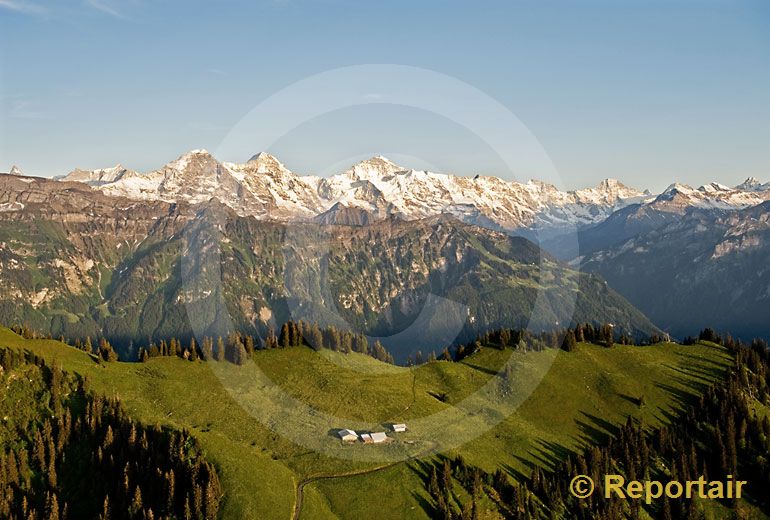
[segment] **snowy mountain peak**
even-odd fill
[[[121,164],[119,163],[114,166],[113,167],[93,170],[95,172],[97,172],[109,175],[110,174],[116,174],[122,171],[124,171],[127,169]]]
[[[214,159],[211,153],[205,149],[196,149],[188,152],[182,155],[172,162],[173,163],[178,161],[183,162],[188,162],[194,160],[203,160]]]
[[[738,190],[750,192],[762,191],[766,191],[770,190],[770,183],[762,184],[757,178],[753,177],[749,177],[742,183],[736,186],[735,189]]]
[[[736,186],[736,190],[737,189],[749,190],[758,186],[762,183],[754,176],[748,178],[742,183]]]
[[[135,175],[135,172],[124,167],[122,164],[118,163],[115,167],[105,168],[91,170],[75,169],[63,178],[64,181],[83,182],[96,186],[115,182],[121,179],[125,176]]]
[[[23,175],[23,174],[21,170],[18,166],[14,165],[13,165],[9,172],[10,175],[14,175],[19,176]]]
[[[628,187],[616,179],[608,178],[603,180],[595,187],[575,191],[574,194],[578,203],[586,203],[599,204],[613,206],[617,204],[626,204],[638,201],[646,197],[645,193],[636,189]]]
[[[621,198],[637,197],[642,195],[645,193],[634,188],[631,188],[616,179],[608,178],[600,182],[595,189],[598,191],[614,197]]]
[[[669,194],[671,195],[679,193],[689,193],[694,191],[692,187],[688,185],[680,183],[671,183],[661,194],[660,196]]]
[[[366,160],[362,161],[358,164],[381,165],[386,165],[390,167],[398,168],[402,168],[390,160],[386,157],[378,154]]]
[[[377,155],[369,159],[360,162],[351,167],[345,174],[356,180],[377,180],[400,171],[404,171],[409,170],[394,163],[382,155]]]
[[[731,188],[717,182],[712,182],[708,184],[701,186],[698,190],[706,193],[723,192],[731,191]]]
[[[759,204],[768,199],[767,193],[760,186],[756,185],[749,180],[745,183],[752,189],[747,189],[742,185],[732,188],[719,183],[713,182],[695,189],[688,185],[676,183],[671,185],[650,203],[655,207],[663,211],[683,213],[689,208],[694,207],[705,209],[714,209],[727,210],[744,208]]]
[[[264,151],[258,153],[250,158],[248,162],[242,167],[256,167],[256,173],[265,173],[278,172],[285,173],[289,172],[288,168],[279,160],[274,156]],[[236,165],[237,170],[242,165]]]
[[[166,169],[181,171],[187,170],[190,166],[196,164],[216,162],[212,155],[206,149],[198,149],[187,152],[176,159],[170,162],[163,167]]]
[[[280,163],[276,157],[267,152],[263,151],[254,155],[249,159],[248,163],[255,162],[260,163],[269,162],[273,162]]]
[[[684,207],[689,199],[693,199],[693,200],[701,198],[704,195],[688,185],[680,183],[672,183],[661,193],[653,200],[653,204],[666,205],[676,202],[678,206]]]
[[[712,183],[697,189],[683,184],[673,184],[656,197],[627,186],[615,179],[604,179],[597,186],[573,191],[563,191],[551,184],[535,180],[523,184],[490,176],[472,178],[405,168],[380,155],[359,162],[342,173],[325,178],[297,175],[284,166],[277,158],[265,152],[257,154],[244,164],[219,162],[205,150],[192,150],[157,170],[142,174],[118,166],[101,170],[75,170],[65,180],[85,182],[108,194],[140,199],[205,203],[215,198],[242,215],[281,220],[314,219],[329,223],[360,223],[395,215],[405,219],[417,219],[449,213],[466,222],[511,230],[535,226],[556,229],[574,225],[583,226],[600,222],[613,212],[634,203],[649,204],[663,211],[683,213],[690,207],[728,209],[755,205],[770,197],[770,191],[761,191],[761,185],[755,180],[746,181],[755,189],[743,191]]]

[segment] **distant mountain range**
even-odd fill
[[[367,331],[371,336],[395,338],[383,343],[401,359],[417,350],[427,351],[499,326],[523,327],[530,324],[538,330],[565,326],[573,320],[614,323],[618,331],[641,337],[659,331],[648,319],[596,276],[579,273],[549,256],[526,239],[468,224],[446,214],[407,221],[393,216],[363,226],[327,225],[313,219],[292,224],[240,215],[217,200],[194,203],[131,199],[107,194],[82,183],[6,175],[0,178],[0,322],[26,324],[68,338],[105,335],[126,352],[152,338],[189,336],[191,332],[218,335],[235,328],[262,336],[288,319],[301,319]]]
[[[599,274],[661,327],[680,337],[708,324],[723,331],[728,331],[747,340],[753,337],[770,337],[770,201],[743,209],[729,210],[721,208],[691,206],[680,212],[668,212],[649,206],[628,207],[584,234],[589,237],[592,251],[582,259],[582,269]]]
[[[465,222],[507,230],[539,225],[556,226],[567,224],[585,225],[603,220],[614,210],[645,199],[650,194],[626,187],[613,179],[602,181],[597,187],[564,193],[552,185],[536,181],[522,183],[505,181],[495,177],[482,176],[471,178],[404,168],[380,156],[361,162],[340,174],[326,178],[296,175],[277,159],[263,151],[244,164],[220,162],[205,150],[194,150],[152,172],[139,173],[119,165],[106,169],[73,171],[63,180],[85,182],[105,193],[134,199],[197,203],[216,198],[240,215],[276,220],[318,219],[325,222],[334,222],[339,214],[348,219],[352,209],[358,213],[364,210],[372,221],[393,215],[412,220],[448,213]]]
[[[762,321],[770,312],[770,283],[762,263],[769,242],[765,233],[770,187],[752,178],[732,188],[714,182],[696,189],[675,183],[657,196],[607,179],[594,188],[565,192],[540,181],[518,183],[485,176],[471,178],[404,168],[378,155],[329,178],[296,175],[270,154],[260,153],[244,164],[220,162],[204,150],[194,150],[154,171],[142,174],[122,166],[93,170],[74,170],[58,182],[21,176],[19,169],[2,181],[0,263],[3,299],[25,301],[25,312],[5,307],[6,317],[34,319],[56,331],[102,331],[127,340],[184,330],[183,293],[178,277],[181,251],[190,250],[193,224],[214,211],[223,221],[223,246],[235,263],[222,270],[224,279],[232,282],[223,295],[238,327],[266,328],[271,321],[288,318],[289,297],[280,271],[287,224],[338,235],[332,246],[338,253],[324,275],[313,255],[304,258],[313,277],[328,276],[324,283],[338,293],[333,304],[348,322],[379,336],[406,328],[430,293],[470,304],[465,333],[520,322],[532,311],[532,293],[547,286],[550,300],[546,323],[571,321],[558,304],[559,284],[545,284],[531,268],[541,257],[535,245],[512,234],[540,240],[540,245],[573,266],[599,275],[663,329],[682,336],[710,324],[741,335],[770,334]],[[582,287],[575,318],[613,321],[633,334],[657,330],[647,319],[595,277],[581,275],[546,254],[543,258],[567,287]],[[300,294],[306,310],[329,294]],[[19,222],[29,222],[30,233],[23,233]],[[323,319],[324,308],[312,310]],[[219,327],[213,316],[207,326]]]
[[[613,179],[606,179],[593,188],[564,192],[549,184],[534,180],[524,183],[502,180],[492,176],[463,177],[401,167],[381,155],[359,163],[342,173],[330,177],[302,176],[290,171],[276,158],[264,152],[257,154],[244,164],[219,162],[206,150],[194,150],[152,172],[140,173],[121,166],[94,170],[74,170],[62,180],[84,182],[110,195],[142,200],[197,203],[216,198],[240,215],[275,220],[317,219],[328,223],[336,221],[336,216],[360,220],[365,211],[369,222],[393,215],[410,220],[450,213],[465,222],[504,230],[537,229],[549,236],[564,226],[584,228],[603,222],[614,212],[631,205],[640,204],[668,213],[682,213],[686,208],[735,209],[749,207],[770,199],[770,183],[762,184],[752,177],[733,189],[714,182],[696,189],[675,183],[658,195],[628,187]]]

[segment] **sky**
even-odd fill
[[[479,173],[524,180],[541,172],[525,160],[513,168],[502,157],[516,148],[520,136],[495,119],[512,116],[523,125],[556,169],[561,186],[571,189],[597,184],[602,178],[616,178],[629,185],[660,191],[674,181],[698,186],[715,180],[732,186],[751,176],[770,182],[770,3],[761,1],[595,1],[479,2],[439,0],[373,2],[324,0],[243,1],[105,0],[0,0],[0,172],[16,163],[27,175],[60,176],[76,167],[95,168],[121,164],[142,171],[153,170],[191,149],[228,150],[220,160],[242,162],[265,147],[296,172],[328,175],[364,157],[382,153],[407,166],[469,175]],[[279,110],[238,125],[269,99],[319,75],[329,79],[314,91],[306,87],[296,105],[303,107],[358,81],[334,72],[373,64],[396,71],[376,89],[330,111],[290,121]],[[486,133],[430,108],[437,98],[470,114],[479,103],[500,103],[498,113],[484,113]],[[419,93],[417,104],[399,104],[391,91],[410,88]],[[469,87],[460,96],[448,86],[453,80]],[[435,72],[437,80],[423,81],[419,71]]]

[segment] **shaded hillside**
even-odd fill
[[[66,373],[56,364],[48,365],[44,359],[31,352],[0,346],[0,416],[0,517],[12,519],[106,518],[121,519],[181,518],[188,517],[215,519],[218,514],[222,493],[216,471],[201,455],[198,443],[187,433],[145,427],[127,417],[125,410],[117,400],[93,394],[83,379]]]
[[[570,260],[578,256],[583,257],[616,246],[637,235],[651,231],[681,218],[679,214],[668,211],[663,211],[649,204],[633,204],[615,212],[599,223],[581,228],[577,230],[577,239],[571,235],[555,237],[541,241],[543,248],[560,258]],[[578,250],[573,250],[576,245]]]
[[[770,202],[730,213],[693,210],[672,221],[588,256],[584,261],[584,270],[596,272],[660,326],[678,336],[683,336],[708,324],[748,339],[757,336],[770,336],[770,268],[767,261],[770,256]]]
[[[2,202],[15,208],[13,212],[0,212],[0,320],[6,323],[28,323],[32,328],[71,338],[104,335],[127,354],[130,344],[145,344],[149,338],[188,337],[191,333],[219,335],[235,328],[263,338],[271,327],[293,318],[363,331],[375,336],[396,336],[400,348],[431,350],[491,328],[531,326],[536,329],[564,326],[575,320],[615,323],[618,331],[638,336],[656,331],[651,322],[594,276],[580,274],[539,251],[530,241],[458,222],[447,215],[409,222],[391,219],[364,226],[333,226],[311,223],[291,225],[239,216],[216,201],[194,206],[110,198],[83,185],[34,179],[1,179]]]

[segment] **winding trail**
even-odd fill
[[[317,481],[358,476],[369,474],[388,469],[414,460],[418,456],[414,456],[404,460],[393,462],[383,465],[370,468],[337,474],[312,476],[301,480],[297,484],[294,507],[293,509],[292,520],[299,520],[303,501],[303,492],[305,486]]]

